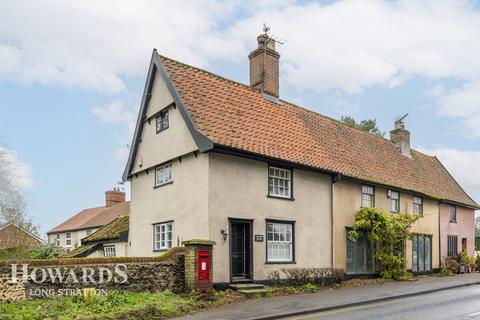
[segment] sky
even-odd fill
[[[7,150],[20,186],[28,199],[28,212],[44,233],[82,209],[103,205],[105,191],[118,186],[128,154],[152,50],[156,48],[159,53],[243,83],[248,83],[248,53],[257,47],[256,38],[265,22],[271,29],[271,34],[286,41],[277,48],[280,54],[280,98],[334,118],[349,115],[358,120],[373,118],[387,135],[397,117],[407,113],[406,126],[411,132],[413,148],[438,157],[473,198],[480,202],[480,2],[471,0],[437,1],[390,1],[370,0],[320,1],[269,0],[261,1],[166,1],[128,0],[40,1],[4,0],[0,2],[0,148]]]

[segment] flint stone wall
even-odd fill
[[[12,270],[11,265],[4,265],[0,267],[0,301],[5,301],[12,302],[21,300],[27,297],[38,297],[34,293],[40,290],[49,290],[53,289],[55,291],[69,289],[80,289],[89,288],[124,291],[145,292],[160,292],[168,289],[176,293],[184,292],[185,288],[185,276],[184,253],[181,252],[176,254],[166,261],[136,262],[119,261],[119,262],[106,263],[102,260],[105,263],[91,264],[56,265],[52,259],[52,265],[29,265],[28,269],[29,279],[28,283],[23,283],[22,278],[23,269],[22,265],[27,262],[17,262],[17,283],[12,283],[11,279],[12,275]],[[48,271],[52,269],[58,268],[65,276],[73,271],[76,277],[68,276],[68,282],[52,282]],[[112,271],[112,281],[100,283],[100,272],[103,268]],[[90,281],[86,284],[83,283],[84,273],[85,268],[91,268],[94,272],[90,279],[93,278],[95,283]],[[115,275],[115,266],[125,272],[128,278],[123,284],[124,277]],[[30,276],[34,270],[37,282],[42,279],[44,271],[47,275],[46,281],[36,284]],[[108,278],[104,270],[104,280]],[[77,278],[78,283],[73,282],[73,278]]]

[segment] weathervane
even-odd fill
[[[268,41],[272,41],[279,44],[283,45],[287,41],[280,38],[280,39],[274,35],[273,34],[271,35],[269,34],[270,28],[264,22],[263,25],[263,33],[267,40]]]

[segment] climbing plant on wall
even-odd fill
[[[410,213],[390,214],[376,208],[363,208],[355,214],[355,221],[349,233],[349,239],[355,242],[358,239],[360,231],[368,231],[368,238],[376,243],[376,250],[375,259],[383,266],[383,270],[379,273],[381,277],[386,279],[403,280],[411,277],[406,269],[406,262],[404,254],[405,239],[409,239],[413,236],[410,230],[412,225],[419,217]]]

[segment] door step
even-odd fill
[[[265,286],[261,284],[256,284],[251,283],[247,284],[234,284],[230,285],[230,288],[240,293],[241,293],[250,298],[253,297],[263,297],[268,296],[271,292],[271,290],[265,288]]]

